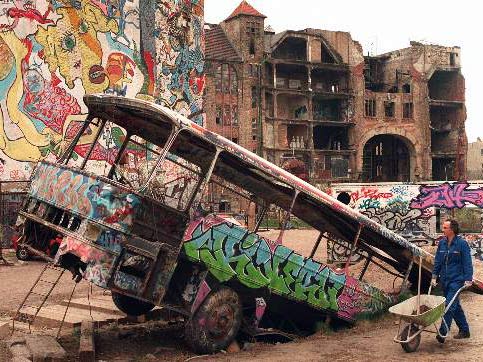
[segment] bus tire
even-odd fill
[[[198,309],[186,324],[185,329],[185,340],[192,350],[199,354],[212,353],[226,349],[235,338],[239,331],[242,319],[242,307],[240,299],[237,293],[230,288],[224,287],[210,293],[206,298]]]
[[[16,250],[16,256],[18,260],[25,261],[29,260],[31,257],[29,253],[27,248],[24,247],[19,245]]]
[[[133,316],[139,316],[143,315],[147,313],[153,309],[155,305],[123,294],[112,292],[112,299],[117,308],[128,315]]]

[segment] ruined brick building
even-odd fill
[[[460,71],[460,47],[447,47],[411,42],[410,47],[375,56],[364,56],[362,46],[346,32],[309,29],[298,31],[289,30],[276,34],[264,22],[266,17],[244,1],[221,24],[205,24],[207,84],[204,97],[207,127],[315,184],[320,184],[332,181],[407,181],[461,179],[465,178],[467,142],[465,130],[465,81]]]

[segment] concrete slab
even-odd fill
[[[119,319],[122,318],[119,314],[105,313],[93,310],[92,312],[86,309],[76,308],[70,307],[67,312],[64,322],[64,327],[70,327],[79,326],[83,320],[92,318],[98,325],[106,324]],[[55,328],[59,326],[66,310],[66,306],[58,305],[51,305],[43,307],[35,318],[34,325],[40,325]],[[26,318],[30,318],[36,313],[36,308],[26,307],[20,311],[22,315],[20,320],[25,320]]]
[[[2,340],[10,336],[11,332],[11,327],[12,323],[11,319],[2,319],[4,318],[0,319],[0,340]]]
[[[57,342],[55,338],[51,336],[31,335],[26,335],[25,339],[27,347],[30,351],[34,362],[40,361],[59,362],[64,361],[66,357],[66,353],[62,346]]]
[[[118,309],[113,302],[111,295],[101,295],[97,296],[92,296],[89,298],[85,297],[72,299],[70,303],[70,307],[75,307],[75,308],[91,310],[111,314],[116,314],[120,316],[125,316],[125,314]],[[61,305],[68,305],[68,300],[61,301]]]
[[[15,358],[26,359],[30,361],[31,356],[31,352],[30,351],[27,347],[26,345],[26,341],[24,337],[14,337],[7,339],[5,342],[10,353],[12,358]]]

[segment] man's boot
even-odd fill
[[[463,339],[470,338],[470,332],[468,331],[462,331],[460,330],[454,337],[454,339]]]
[[[440,336],[439,334],[436,335],[436,339],[439,343],[443,344],[445,342],[445,338]]]

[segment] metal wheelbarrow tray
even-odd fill
[[[445,309],[445,297],[430,295],[420,295],[420,306],[426,306],[431,309],[419,314],[413,314],[417,309],[417,302],[418,296],[412,297],[400,303],[389,308],[389,312],[400,317],[404,321],[410,324],[416,324],[421,327],[426,327],[436,322],[444,315]]]

